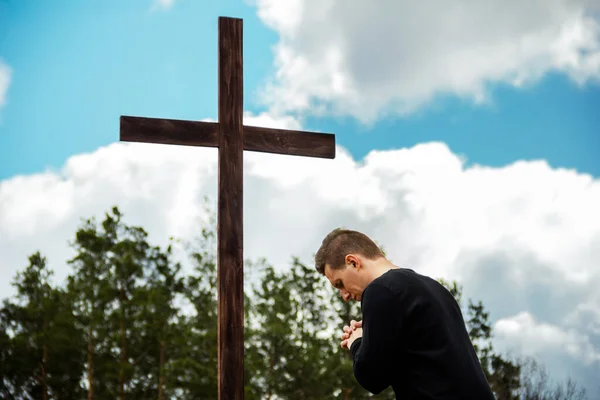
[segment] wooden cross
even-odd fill
[[[244,346],[243,247],[243,150],[331,159],[335,158],[335,136],[331,134],[264,128],[243,125],[243,20],[235,18],[219,17],[218,57],[219,61],[218,123],[193,121],[121,116],[120,121],[120,141],[211,147],[218,147],[218,246],[217,260],[218,268],[218,399],[223,400],[244,399]]]

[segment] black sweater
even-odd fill
[[[360,385],[375,395],[391,385],[398,399],[495,400],[467,332],[461,311],[455,299],[447,289],[434,279],[421,275],[410,269],[402,268],[390,270],[369,284],[363,292],[361,303],[363,318],[363,336],[353,342],[350,350],[354,361],[354,374]]]

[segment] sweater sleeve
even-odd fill
[[[363,333],[362,338],[357,339],[353,342],[350,350],[353,358],[353,372],[359,384],[368,391],[374,394],[378,394],[387,388],[392,380],[390,374],[393,370],[393,356],[398,345],[398,334],[402,321],[402,316],[397,306],[397,300],[389,288],[381,285],[371,284],[363,293],[362,313],[363,317]]]

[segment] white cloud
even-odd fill
[[[264,98],[274,111],[291,111],[305,113],[333,112],[356,117],[367,123],[386,113],[411,113],[443,96],[451,95],[478,103],[491,101],[488,91],[490,84],[527,85],[554,71],[562,72],[581,85],[600,76],[600,26],[598,0],[539,0],[530,2],[489,0],[481,1],[442,2],[430,0],[416,2],[405,0],[374,2],[351,0],[255,0],[259,17],[280,35],[275,49],[276,77],[265,89]]]
[[[160,9],[161,10],[167,10],[171,9],[175,2],[175,0],[155,0],[152,7],[152,10]]]
[[[523,355],[539,356],[552,352],[560,354],[565,352],[573,358],[581,360],[586,364],[590,364],[600,361],[600,350],[591,343],[589,337],[571,328],[538,322],[529,312],[521,312],[511,317],[498,320],[495,324],[494,329],[500,343],[508,349],[512,349]]]
[[[11,80],[12,73],[12,69],[5,63],[0,59],[0,110],[6,103],[8,90]]]
[[[459,280],[464,286],[466,296],[484,301],[498,332],[497,342],[507,348],[516,346],[538,352],[542,361],[550,363],[550,371],[567,373],[565,361],[579,369],[577,377],[590,380],[597,370],[600,341],[600,271],[597,267],[600,251],[600,180],[572,170],[553,169],[542,161],[520,162],[502,168],[468,167],[442,143],[428,143],[405,149],[371,152],[360,164],[341,147],[333,160],[245,152],[244,222],[245,258],[265,257],[278,268],[286,268],[293,254],[309,263],[325,233],[340,225],[364,231],[382,244],[393,262],[432,276]],[[81,218],[95,215],[99,218],[114,205],[120,206],[128,223],[143,225],[154,243],[164,244],[170,236],[187,237],[196,233],[199,218],[203,217],[202,199],[206,194],[216,203],[217,173],[217,149],[118,143],[70,158],[61,170],[11,178],[0,182],[0,273],[7,278],[26,265],[28,255],[39,249],[47,256],[60,281],[68,272],[64,261],[72,255],[66,241],[71,240]],[[298,128],[297,120],[246,114],[245,124]],[[12,294],[8,279],[0,280],[0,297]]]

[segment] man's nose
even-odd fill
[[[345,291],[340,291],[341,293],[341,295],[344,301],[348,302],[350,299],[350,293],[349,293]]]

